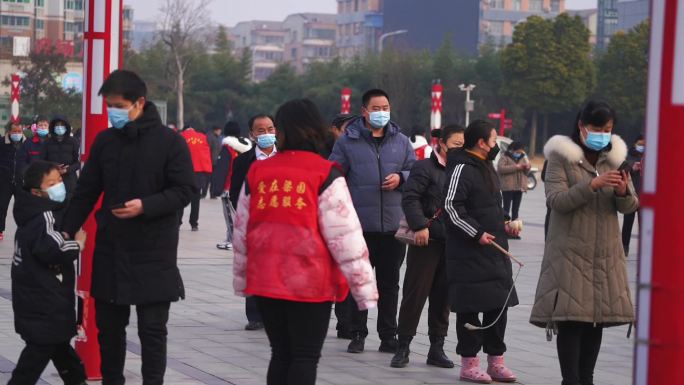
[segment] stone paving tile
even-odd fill
[[[270,352],[265,332],[245,332],[244,300],[232,294],[232,253],[215,249],[215,244],[225,232],[219,201],[204,199],[201,203],[200,232],[190,232],[187,225],[182,228],[179,261],[187,292],[187,299],[172,305],[169,326],[169,364],[165,384],[184,385],[206,384],[213,385],[264,385]],[[507,361],[518,374],[520,385],[549,385],[561,383],[554,342],[547,342],[543,330],[529,324],[528,319],[533,301],[543,253],[543,223],[545,211],[543,190],[541,186],[525,195],[521,212],[526,223],[522,241],[511,241],[511,251],[526,262],[516,285],[521,305],[510,309],[506,340],[508,346]],[[444,369],[426,366],[425,359],[429,346],[427,334],[427,313],[423,312],[417,335],[412,344],[409,367],[402,369],[389,368],[391,354],[376,352],[380,342],[374,331],[377,312],[369,312],[369,335],[364,354],[354,355],[346,353],[346,341],[335,338],[335,320],[333,316],[319,367],[318,383],[328,385],[354,385],[377,384],[422,385],[462,384],[458,379],[458,368]],[[14,333],[10,286],[10,266],[14,225],[10,218],[5,242],[0,242],[0,383],[5,383],[23,345],[19,337]],[[596,372],[595,385],[631,385],[633,339],[626,339],[626,327],[606,329]],[[129,343],[126,367],[127,384],[141,385],[139,347],[135,317],[132,313],[128,335]],[[453,327],[455,318],[452,313],[450,320],[452,326],[445,347],[450,358],[459,363],[455,351],[456,339]],[[42,378],[41,384],[62,384],[53,367],[49,365]],[[627,259],[632,287],[636,274],[636,257],[633,253]]]

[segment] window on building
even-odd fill
[[[560,0],[551,0],[551,11],[554,12],[560,12]]]
[[[512,3],[513,10],[518,11],[520,11],[522,9],[521,4],[521,0],[513,0],[513,5]]]
[[[26,4],[30,3],[30,0],[3,0],[3,2],[12,3],[22,3]]]
[[[129,8],[125,8],[123,12],[123,16],[124,20],[132,20],[133,18],[133,10]]]
[[[532,12],[541,12],[543,9],[543,0],[529,0],[529,11]]]
[[[37,7],[44,7],[45,5],[45,0],[36,0],[35,3]]]
[[[21,28],[28,27],[30,22],[29,17],[11,16],[3,15],[0,19],[0,24],[2,25]]]
[[[490,0],[489,2],[490,8],[495,9],[504,9],[504,0]]]
[[[297,60],[297,48],[291,48],[291,57],[293,60]]]
[[[489,34],[493,36],[499,36],[503,35],[503,27],[504,23],[500,21],[490,21],[489,24]]]
[[[65,8],[69,10],[83,10],[83,0],[65,0]]]
[[[43,30],[44,28],[44,20],[36,19],[35,22],[35,28],[39,30]]]

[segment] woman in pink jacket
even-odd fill
[[[291,100],[280,107],[275,118],[278,135],[278,155],[251,166],[239,198],[234,236],[234,287],[236,294],[255,296],[272,349],[266,384],[315,385],[317,366],[328,327],[332,303],[344,300],[350,291],[361,311],[377,306],[378,293],[360,223],[351,200],[344,176],[337,166],[319,155],[325,148],[327,129],[317,107],[310,100]]]

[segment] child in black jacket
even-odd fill
[[[57,164],[36,160],[25,170],[23,188],[17,192],[14,208],[14,217],[18,227],[15,239],[15,248],[11,273],[12,283],[12,302],[14,313],[15,330],[26,343],[8,385],[28,385],[36,383],[51,359],[66,385],[85,384],[86,377],[82,362],[70,344],[70,340],[76,333],[75,291],[75,275],[74,264],[85,241],[85,233],[79,232],[73,241],[66,241],[56,229],[60,220],[66,191]]]

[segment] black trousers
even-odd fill
[[[100,345],[101,359],[102,385],[122,385],[126,382],[123,374],[126,351],[126,327],[129,323],[130,305],[117,305],[97,300],[96,305],[96,323],[99,330],[98,339]],[[163,385],[166,366],[167,330],[170,302],[145,305],[137,305],[136,309],[138,321],[138,334],[140,339],[141,347],[143,385]]]
[[[622,242],[624,250],[626,255],[629,254],[629,250],[631,241],[632,231],[635,220],[638,214],[636,213],[624,214],[624,217],[622,231]]]
[[[378,309],[377,331],[381,340],[389,339],[396,337],[400,269],[406,254],[406,246],[395,239],[392,233],[363,233],[368,247],[371,265],[375,268],[376,279],[379,294]],[[350,310],[350,333],[360,333],[364,336],[368,335],[367,321],[368,311],[359,311],[355,302]]]
[[[86,380],[86,376],[84,367],[79,357],[68,341],[60,344],[47,345],[35,344],[28,341],[22,352],[10,379],[7,385],[31,385],[36,384],[51,359],[65,385],[80,385]]]
[[[562,379],[562,385],[593,385],[593,376],[594,370],[600,349],[602,340],[603,326],[599,324],[595,328],[592,323],[584,322],[576,322],[567,321],[558,323],[557,348],[563,381]]]
[[[503,191],[502,194],[503,197],[504,213],[510,216],[511,220],[515,220],[519,218],[519,209],[521,204],[523,193],[522,191]]]
[[[195,173],[199,175],[199,182],[200,196],[202,199],[206,198],[207,194],[208,194],[211,180],[211,173]]]
[[[189,222],[192,227],[198,227],[198,223],[200,208],[200,202],[202,195],[202,190],[205,179],[210,179],[211,174],[205,173],[195,172],[195,180],[198,190],[193,196],[190,203],[190,213]],[[184,210],[181,210],[180,218],[180,222],[182,225],[182,219],[184,215]]]
[[[481,349],[488,355],[499,356],[503,355],[506,350],[504,339],[507,321],[507,308],[497,323],[489,329],[483,330],[471,331],[465,328],[466,323],[476,326],[488,325],[494,321],[501,310],[496,309],[483,313],[483,321],[480,323],[479,313],[457,313],[456,322],[456,328],[458,341],[456,352],[463,357],[475,357]]]
[[[258,308],[263,316],[265,328],[271,346],[272,354],[267,376],[267,385],[314,385],[316,381],[317,367],[330,320],[331,302],[317,303],[296,302],[262,297],[256,297]]]
[[[6,179],[2,179],[0,182],[0,232],[4,232],[6,227],[6,219],[8,212],[9,203],[14,193],[15,186]]]
[[[245,311],[248,322],[263,322],[261,314],[258,309],[256,297],[246,297],[245,302]]]
[[[336,330],[340,331],[349,332],[350,326],[350,313],[352,309],[356,306],[356,303],[352,297],[351,292],[350,292],[344,301],[338,302],[334,304],[334,311],[337,321]]]
[[[441,242],[430,241],[427,247],[409,246],[407,256],[407,264],[402,291],[403,295],[399,312],[398,335],[403,336],[415,336],[422,311],[426,301],[429,297],[428,320],[428,335],[433,336],[447,336],[449,321],[448,286],[446,274],[445,255],[445,244]]]

